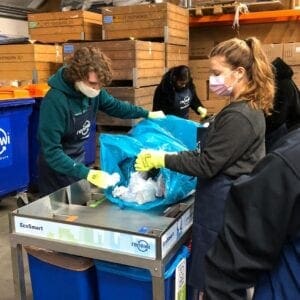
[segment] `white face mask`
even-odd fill
[[[99,90],[95,89],[92,88],[87,85],[82,81],[77,81],[79,82],[75,82],[75,85],[76,89],[77,89],[86,96],[90,98],[93,98],[98,96],[100,92],[100,88]]]

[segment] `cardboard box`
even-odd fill
[[[166,68],[169,69],[175,66],[182,65],[188,65],[189,61],[189,52],[188,54],[189,49],[188,46],[176,45],[167,44],[165,45],[166,51]]]
[[[136,88],[144,86],[156,85],[160,82],[165,70],[165,47],[164,43],[151,42],[132,40],[125,40],[121,41],[108,41],[84,43],[67,43],[63,45],[63,51],[64,61],[71,57],[76,49],[88,45],[100,48],[112,61],[113,81],[131,81],[125,84],[121,82],[117,85],[125,86],[123,85],[129,85]]]
[[[281,44],[264,44],[262,45],[263,49],[265,52],[269,61],[270,62],[271,62],[278,57],[281,58],[282,58],[283,54],[283,44],[279,43]]]
[[[287,64],[292,65],[300,65],[300,42],[296,42],[298,43],[285,43],[283,46],[283,59]]]
[[[300,42],[300,38],[299,21],[290,21],[288,22],[267,23],[255,24],[243,24],[238,31],[233,30],[231,25],[213,26],[191,27],[190,30],[190,58],[207,58],[212,48],[220,42],[236,37],[243,39],[253,36],[257,37],[261,42],[263,44],[276,44],[285,43]]]
[[[188,45],[189,39],[189,10],[170,3],[160,3],[158,4],[150,4],[114,7],[106,7],[102,8],[103,22],[103,40],[110,40],[131,38],[138,39],[147,39],[160,38],[166,43],[180,45]]]
[[[107,87],[106,90],[112,95],[117,98],[121,100],[127,101],[138,106],[143,107],[148,110],[152,110],[153,97],[155,92],[156,86],[150,86],[148,87],[144,87],[136,89],[131,87]],[[108,115],[103,112],[97,112],[97,125],[106,126],[132,126],[137,123],[141,119],[121,119],[112,117]]]
[[[100,13],[88,12],[90,11],[74,10],[76,11],[53,12],[28,14],[28,19],[29,33],[31,40],[35,40],[46,43],[59,43],[71,40],[102,40],[102,16]]]
[[[24,81],[24,84],[43,82],[47,82],[50,76],[55,73],[62,64],[62,47],[58,45],[23,44],[14,44],[10,45],[0,45],[0,80],[19,81]]]

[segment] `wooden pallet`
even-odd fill
[[[235,13],[235,8],[238,2],[230,0],[226,1],[212,1],[196,3],[196,7],[190,8],[190,14],[195,16],[212,15],[231,14]],[[271,11],[276,10],[283,9],[282,1],[276,1],[250,2],[239,2],[246,4],[249,12],[266,11]]]

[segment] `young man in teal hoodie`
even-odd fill
[[[95,120],[97,111],[101,110],[109,115],[125,119],[138,118],[151,118],[164,117],[163,112],[149,112],[143,108],[115,98],[102,88],[108,85],[112,79],[110,61],[99,49],[92,47],[84,47],[77,50],[69,63],[58,70],[49,80],[50,89],[44,98],[41,105],[38,132],[38,137],[41,149],[38,161],[39,171],[39,189],[41,195],[47,195],[80,179],[86,179],[93,184],[101,188],[105,188],[116,183],[113,176],[103,171],[89,169],[84,163],[84,144],[89,136],[91,124]]]

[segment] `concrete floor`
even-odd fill
[[[12,197],[3,198],[0,202],[0,300],[16,300],[14,293],[13,278],[12,274],[11,257],[9,239],[9,233],[8,216],[9,212],[17,208],[16,202],[16,198]],[[27,296],[27,300],[32,300],[32,295],[30,279],[27,262],[27,257],[24,252],[25,272],[25,276]]]

